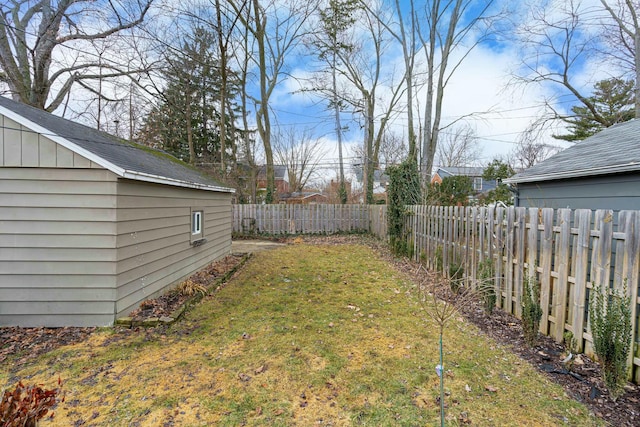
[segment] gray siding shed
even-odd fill
[[[603,176],[584,177],[577,179],[570,179],[549,181],[542,183],[518,183],[518,206],[530,207],[551,208],[590,209],[594,210],[601,209],[611,209],[615,211],[626,210],[640,210],[640,173],[636,174],[622,174]]]
[[[111,136],[0,97],[0,326],[102,326],[112,324],[117,317],[126,314],[143,300],[157,295],[211,262],[228,254],[231,246],[231,189],[225,188],[164,154],[121,142]],[[203,212],[203,244],[194,245],[191,229],[192,210]]]
[[[516,202],[517,206],[582,209],[611,209],[615,211],[640,209],[640,120],[635,119],[608,128],[523,171],[504,181],[514,187],[517,193]]]

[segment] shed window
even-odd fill
[[[192,214],[192,219],[191,223],[192,223],[191,229],[193,237],[194,236],[201,235],[202,233],[202,224],[203,212],[201,211],[193,211]]]

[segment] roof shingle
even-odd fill
[[[91,160],[119,175],[127,178],[153,181],[154,176],[160,182],[173,185],[229,192],[234,190],[224,187],[213,179],[164,152],[124,141],[114,136],[15,101],[0,96],[0,113],[13,119],[24,126],[44,135],[59,143],[64,143],[66,147],[82,155],[82,149],[98,158]]]
[[[588,138],[521,172],[506,180],[507,183],[534,182],[616,173],[640,171],[640,120],[635,119],[630,121],[611,126]]]

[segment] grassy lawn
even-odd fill
[[[204,300],[179,323],[164,331],[122,335],[108,330],[93,335],[89,341],[56,350],[20,372],[11,372],[8,365],[0,369],[0,385],[19,379],[53,386],[59,375],[65,381],[66,399],[57,409],[55,418],[40,425],[77,425],[106,426],[315,425],[421,426],[439,423],[438,382],[434,367],[438,363],[437,334],[416,300],[414,285],[368,248],[360,245],[314,246],[299,244],[256,254],[226,287]],[[448,425],[462,425],[464,420],[473,425],[506,426],[598,425],[585,408],[565,395],[563,390],[461,319],[454,319],[445,335],[446,400]]]

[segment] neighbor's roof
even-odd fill
[[[60,145],[86,158],[123,178],[213,191],[234,192],[235,190],[224,187],[214,180],[166,153],[136,144],[125,142],[114,136],[15,101],[0,96],[0,113],[25,127],[50,139]]]
[[[274,165],[274,179],[280,179],[288,181],[287,166],[285,165]],[[257,173],[258,179],[265,179],[266,173],[267,165],[261,165]]]
[[[630,121],[611,126],[590,137],[523,171],[504,181],[506,183],[537,182],[587,176],[640,171],[640,120],[635,119]]]
[[[484,169],[483,167],[452,167],[438,167],[436,171],[441,177],[448,176],[459,176],[480,177],[483,175]]]

